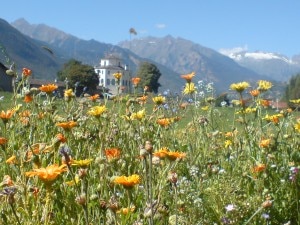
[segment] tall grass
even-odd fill
[[[0,125],[1,159],[0,177],[2,180],[0,214],[2,224],[173,224],[300,224],[299,195],[299,122],[294,112],[286,109],[281,112],[276,112],[261,104],[259,96],[254,98],[252,106],[215,107],[213,98],[203,99],[202,104],[188,103],[179,98],[168,98],[161,96],[162,102],[152,101],[156,96],[149,95],[146,103],[134,96],[119,96],[113,101],[100,100],[94,101],[87,97],[77,99],[69,91],[64,99],[56,99],[50,92],[42,98],[38,89],[31,93],[33,100],[24,104],[22,95],[17,102],[23,105],[16,108],[15,102],[7,100],[14,96],[7,96],[0,103],[2,120]],[[7,109],[11,113],[11,117],[7,116]],[[243,102],[243,95],[238,102]]]

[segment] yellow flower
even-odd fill
[[[39,90],[48,94],[51,94],[54,90],[58,89],[58,86],[54,84],[49,84],[47,85],[41,85],[43,86],[39,87]]]
[[[258,83],[258,89],[261,93],[262,92],[269,90],[272,86],[272,83],[268,81],[263,80],[259,80]]]
[[[82,160],[72,160],[71,163],[72,166],[85,167],[86,167],[94,160],[92,159],[86,159]]]
[[[135,210],[135,206],[130,206],[132,207],[122,208],[115,213],[119,213],[125,215],[126,215],[131,212],[134,212]]]
[[[299,121],[294,125],[295,131],[296,129],[299,133],[300,131],[300,121]]]
[[[183,94],[188,95],[188,94],[192,94],[196,93],[196,88],[194,83],[186,83],[185,87],[183,91]]]
[[[195,75],[195,72],[191,72],[193,73],[182,75],[181,74],[181,78],[185,79],[186,81],[186,82],[190,83],[192,79]]]
[[[95,106],[90,109],[87,113],[89,115],[91,115],[97,117],[101,116],[104,112],[106,112],[107,109],[105,105],[101,106]]]
[[[158,95],[160,96],[157,96],[152,99],[155,104],[158,105],[164,104],[166,100],[165,97]]]
[[[186,153],[180,152],[172,152],[170,150],[167,154],[167,158],[172,161],[173,161],[177,159],[181,159],[186,157]]]
[[[74,179],[70,181],[65,182],[68,186],[72,186],[79,183],[80,181],[79,175],[77,174],[76,174]]]
[[[225,140],[225,148],[227,148],[231,146],[232,145],[232,141],[230,140]]]
[[[279,122],[279,118],[283,117],[283,115],[281,114],[277,114],[275,115],[270,115],[272,116],[266,115],[264,118],[265,120],[269,122],[273,122],[274,124],[278,124]]]
[[[250,87],[250,84],[247,82],[241,82],[237,83],[234,83],[230,85],[230,89],[233,90],[234,90],[240,93],[242,92],[249,87]]]
[[[16,158],[16,157],[17,156],[13,155],[5,161],[7,162],[5,163],[10,164],[16,164],[17,163]]]
[[[114,73],[113,76],[118,80],[120,80],[122,76],[122,73],[118,72],[116,73]]]
[[[69,90],[65,90],[64,93],[64,97],[66,98],[70,98],[75,97],[75,95],[72,89],[67,89]]]
[[[290,102],[296,104],[300,104],[300,99],[293,99],[295,100],[290,100]]]
[[[140,176],[136,174],[129,176],[119,176],[114,179],[114,183],[117,184],[123,185],[124,188],[131,188],[135,185],[139,184],[141,180]]]
[[[165,147],[164,147],[158,151],[153,153],[153,155],[162,159],[166,157],[167,157],[169,150]]]
[[[67,171],[66,165],[64,164],[60,166],[59,167],[56,163],[45,168],[38,168],[31,171],[25,173],[25,175],[29,177],[38,176],[38,178],[42,181],[46,183],[51,183],[55,181],[60,174],[66,171]]]
[[[132,113],[130,117],[131,120],[143,120],[141,119],[145,118],[146,113],[144,108],[143,110],[141,110],[135,113]]]

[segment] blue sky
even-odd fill
[[[239,48],[251,51],[263,51],[280,53],[290,57],[296,54],[300,54],[300,0],[294,0],[177,0],[78,0],[74,1],[60,0],[43,1],[39,0],[6,0],[1,3],[1,9],[0,18],[10,22],[23,17],[31,24],[45,24],[86,40],[94,39],[101,42],[114,44],[130,38],[129,30],[132,26],[139,33],[132,38],[142,38],[147,36],[162,37],[170,35],[183,38],[216,50]]]

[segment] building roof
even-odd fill
[[[124,67],[120,66],[115,66],[109,65],[107,66],[96,66],[95,69],[104,69],[119,70],[124,70]]]
[[[62,81],[58,81],[56,82],[47,80],[35,79],[30,79],[29,81],[31,85],[40,85],[53,84],[55,83],[58,87],[64,87],[65,85],[66,84]]]

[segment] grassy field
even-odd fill
[[[87,97],[75,99],[72,90],[66,90],[64,99],[53,98],[51,91],[42,96],[39,89],[18,98],[12,94],[0,93],[5,98],[0,101],[0,144],[1,148],[0,159],[1,199],[0,212],[1,224],[121,224],[159,224],[200,224],[249,224],[253,225],[272,224],[300,224],[299,196],[300,124],[298,112],[287,109],[276,111],[261,103],[267,89],[253,97],[251,106],[240,105],[233,107],[215,107],[213,98],[202,98],[200,104],[188,103],[182,99],[151,95],[143,99],[133,96],[125,96],[111,100],[106,100]],[[238,102],[243,103],[243,91],[238,84],[232,88],[237,90]]]

